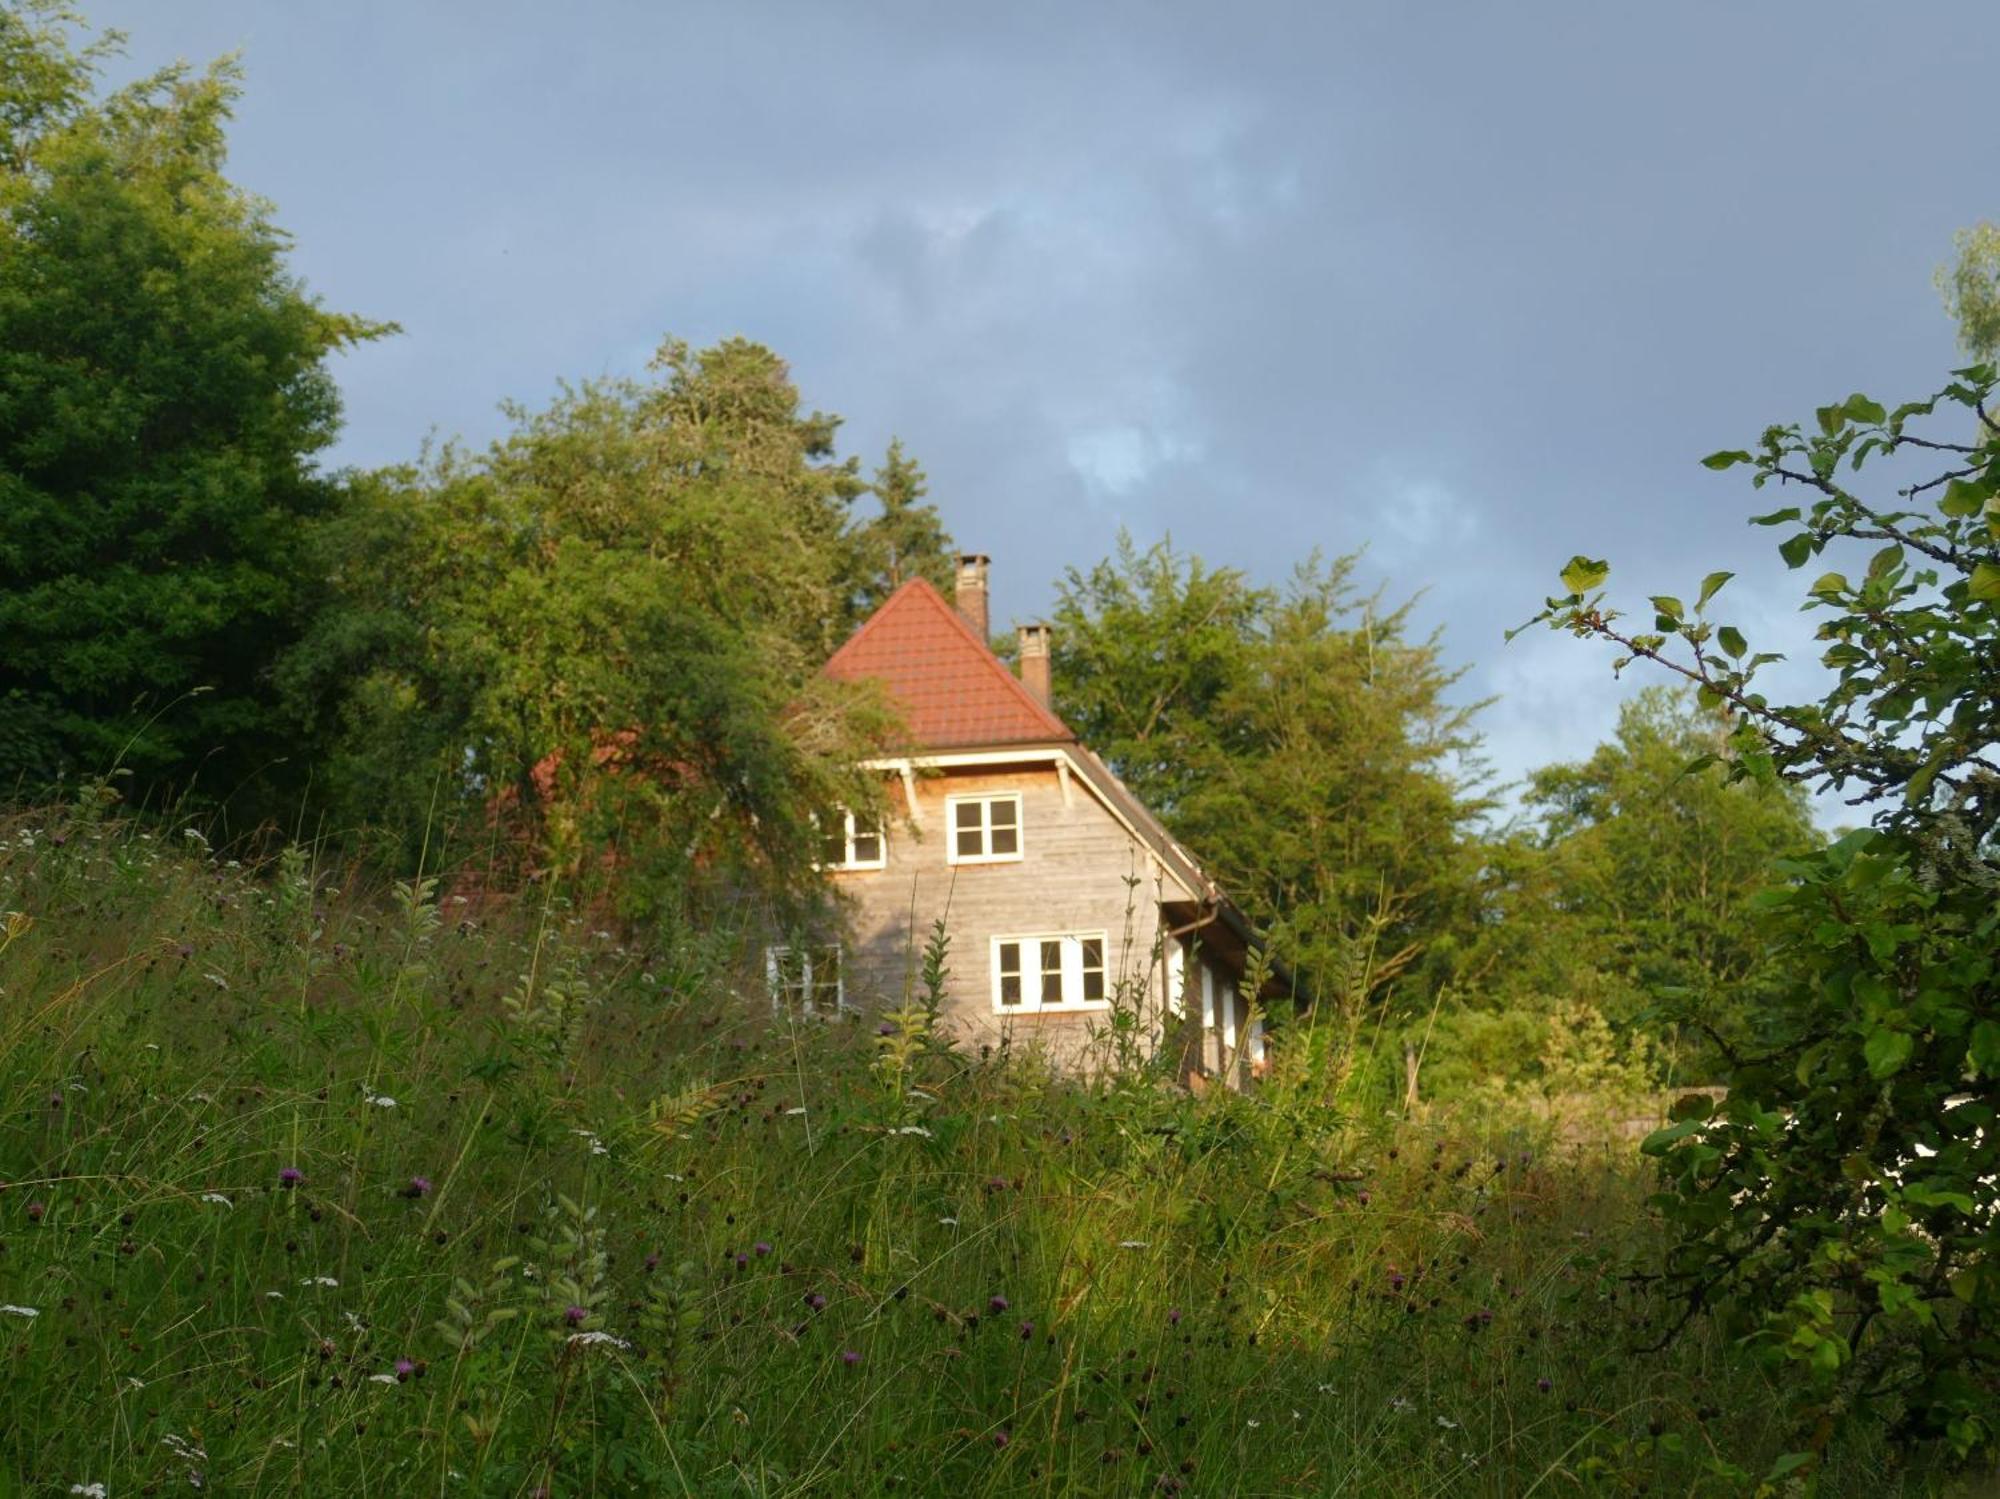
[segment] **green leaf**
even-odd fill
[[[1808,532],[1799,532],[1779,544],[1780,555],[1791,568],[1798,568],[1812,555],[1814,548],[1814,536]]]
[[[1563,585],[1573,594],[1582,594],[1600,587],[1609,575],[1609,563],[1577,555],[1564,567],[1560,575]]]
[[[1842,593],[1848,590],[1849,585],[1844,575],[1838,572],[1829,572],[1820,576],[1809,588],[1810,593],[1823,596]]]
[[[1990,485],[1955,479],[1947,484],[1938,505],[1943,514],[1953,517],[1967,517],[1977,514],[1983,507],[1991,489]]]
[[[1712,470],[1725,470],[1737,464],[1751,461],[1752,456],[1749,452],[1741,450],[1723,450],[1711,454],[1701,460],[1703,465]]]
[[[1887,411],[1881,404],[1861,393],[1855,393],[1848,398],[1842,409],[1844,414],[1853,421],[1870,424],[1880,424],[1887,419]]]
[[[1659,615],[1663,618],[1677,622],[1686,612],[1681,600],[1674,596],[1662,595],[1651,596],[1650,601]]]
[[[1766,526],[1800,521],[1802,514],[1798,507],[1788,507],[1750,518],[1750,524],[1762,526]]]
[[[1717,639],[1723,650],[1731,657],[1739,660],[1747,652],[1747,643],[1739,630],[1732,626],[1724,625],[1717,631]]]
[[[1973,1026],[1967,1053],[1974,1065],[1982,1075],[1990,1077],[2000,1073],[2000,1022],[1982,1020]]]
[[[1703,581],[1696,604],[1697,611],[1701,610],[1710,599],[1734,576],[1733,572],[1727,571],[1711,572]]]
[[[1906,1063],[1913,1050],[1913,1038],[1906,1033],[1883,1027],[1871,1032],[1863,1048],[1864,1059],[1872,1076],[1879,1080],[1893,1075]]]
[[[1674,1144],[1703,1128],[1704,1120],[1689,1118],[1650,1133],[1640,1145],[1641,1153],[1654,1156],[1664,1155]]]
[[[1979,562],[1974,568],[1968,587],[1969,596],[1975,600],[1989,603],[2000,601],[2000,566],[1986,562]]]

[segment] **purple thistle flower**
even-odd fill
[[[857,1365],[861,1362],[862,1356],[857,1350],[845,1350],[841,1355],[841,1359],[844,1364],[851,1367]]]
[[[877,1033],[879,1036],[888,1037],[895,1034],[895,1030],[894,1026],[886,1022],[878,1023]]]
[[[1004,1428],[992,1434],[992,1445],[997,1449],[1005,1448],[1011,1441],[1011,1433]]]
[[[989,1298],[989,1310],[996,1315],[1009,1309],[1010,1303],[1004,1295],[995,1294]]]
[[[809,1308],[815,1312],[823,1310],[827,1304],[826,1298],[821,1294],[815,1292],[807,1295],[805,1301]]]
[[[1543,1394],[1547,1394],[1551,1392],[1552,1388],[1552,1382],[1547,1376],[1537,1379],[1536,1386],[1537,1390]]]
[[[735,1267],[739,1270],[746,1268],[749,1262],[749,1255],[742,1253],[737,1253],[734,1257],[734,1261]]]
[[[407,1381],[415,1371],[415,1364],[410,1360],[406,1358],[397,1360],[394,1366],[394,1372],[399,1382]]]
[[[772,1246],[767,1242],[759,1240],[753,1246],[754,1253],[759,1257],[768,1256],[772,1251]]]
[[[1019,1333],[1020,1338],[1025,1341],[1032,1339],[1036,1327],[1032,1321],[1025,1321],[1020,1324]]]
[[[1372,1199],[1370,1193],[1364,1189],[1357,1193],[1357,1200],[1360,1206],[1365,1207],[1369,1205]]]
[[[298,1168],[291,1166],[287,1166],[278,1173],[278,1182],[281,1188],[290,1189],[298,1187],[304,1180],[304,1173]]]
[[[25,1209],[26,1215],[31,1222],[41,1222],[47,1210],[45,1204],[39,1201],[30,1201]]]
[[[1168,1318],[1170,1325],[1177,1325],[1181,1322],[1182,1312],[1178,1307],[1169,1309]]]
[[[402,1195],[411,1199],[422,1198],[433,1190],[433,1183],[426,1177],[419,1175],[411,1178]]]
[[[565,1309],[564,1316],[565,1322],[571,1326],[580,1325],[589,1315],[587,1309],[579,1305],[572,1304]]]

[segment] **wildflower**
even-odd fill
[[[851,1367],[857,1365],[861,1362],[862,1356],[857,1350],[845,1350],[841,1355],[841,1359],[844,1364]]]
[[[632,1345],[627,1341],[602,1330],[593,1330],[573,1334],[566,1340],[569,1345],[593,1346],[600,1345],[607,1345],[622,1349],[629,1349]]]
[[[579,1305],[572,1304],[565,1309],[564,1318],[567,1323],[572,1326],[579,1326],[589,1315],[587,1309]]]
[[[419,1199],[430,1193],[433,1188],[432,1182],[426,1177],[420,1175],[412,1177],[400,1194],[409,1199]]]
[[[811,1310],[817,1312],[823,1310],[827,1304],[827,1300],[822,1294],[815,1292],[808,1294],[805,1298],[805,1302]]]
[[[84,1499],[106,1499],[107,1493],[106,1486],[101,1482],[92,1482],[87,1484],[82,1483],[72,1484],[68,1492],[74,1496],[84,1496]]]
[[[995,1294],[989,1298],[989,1310],[996,1315],[1009,1309],[1010,1304],[1007,1298],[1002,1295]]]
[[[894,1129],[892,1133],[903,1135],[912,1135],[927,1138],[932,1138],[932,1132],[926,1127],[919,1125],[906,1125]]]
[[[1546,1395],[1552,1391],[1552,1381],[1545,1376],[1538,1379],[1536,1383],[1536,1387],[1539,1392]]]
[[[1003,1449],[1011,1443],[1011,1433],[1004,1428],[993,1433],[991,1440],[993,1446],[997,1449]]]
[[[877,1031],[878,1036],[887,1037],[895,1035],[895,1027],[887,1022],[882,1022],[878,1024]]]
[[[20,1317],[26,1319],[32,1319],[40,1315],[39,1309],[13,1304],[0,1304],[0,1315],[8,1315]]]
[[[792,1107],[785,1110],[786,1116],[804,1116],[807,1112],[807,1108],[802,1107]]]
[[[379,1108],[392,1109],[398,1107],[397,1100],[387,1095],[368,1095],[364,1101],[368,1104]]]
[[[1177,1307],[1170,1309],[1168,1313],[1168,1320],[1171,1325],[1177,1325],[1181,1322],[1182,1314],[1181,1309]]]
[[[231,1200],[223,1194],[218,1192],[203,1193],[200,1199],[203,1203],[222,1206],[226,1208],[234,1208]]]
[[[278,1181],[281,1188],[294,1189],[304,1182],[304,1173],[298,1168],[289,1166],[281,1169],[278,1175]]]
[[[734,1264],[738,1270],[746,1269],[749,1262],[749,1256],[743,1253],[739,1253],[734,1256]]]
[[[406,1358],[397,1360],[394,1366],[394,1374],[397,1381],[402,1382],[407,1381],[416,1371],[416,1366],[414,1362]]]
[[[60,1110],[63,1105],[63,1097],[60,1091],[56,1091],[51,1093],[49,1100],[49,1107],[53,1110]]]
[[[1031,1321],[1025,1321],[1020,1324],[1019,1333],[1020,1338],[1024,1341],[1031,1340],[1035,1330],[1035,1324]]]
[[[1369,1205],[1372,1199],[1370,1193],[1364,1189],[1357,1193],[1357,1201],[1360,1206],[1365,1207]]]
[[[1142,1250],[1149,1247],[1149,1241],[1131,1240],[1120,1240],[1118,1247],[1128,1250]]]
[[[389,1385],[394,1385],[400,1382],[397,1376],[392,1373],[378,1373],[368,1377],[371,1382]]]
[[[766,1241],[757,1241],[753,1246],[754,1253],[759,1257],[768,1256],[772,1251],[772,1246]]]
[[[30,1201],[25,1210],[27,1216],[31,1222],[41,1222],[46,1213],[46,1205],[39,1201]]]
[[[1434,1423],[1442,1429],[1453,1430],[1458,1429],[1459,1425],[1456,1421],[1444,1416],[1437,1416]]]
[[[300,1286],[305,1287],[314,1287],[337,1288],[339,1284],[338,1280],[332,1277],[322,1275],[309,1277],[300,1281]]]
[[[207,980],[218,988],[225,991],[229,989],[229,985],[226,979],[221,975],[210,971],[204,975]]]

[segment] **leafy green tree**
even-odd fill
[[[1540,619],[1676,673],[1735,723],[1719,758],[1734,780],[1792,780],[1865,809],[1870,825],[1782,866],[1784,880],[1761,898],[1786,974],[1754,1044],[1725,1048],[1731,1092],[1719,1112],[1701,1102],[1647,1142],[1672,1187],[1662,1206],[1678,1235],[1661,1273],[1685,1294],[1686,1318],[1720,1305],[1775,1362],[1794,1364],[1811,1459],[1841,1417],[1867,1411],[1966,1456],[1990,1449],[2000,1433],[2000,1126],[2000,486],[1994,366],[1966,369],[1934,397],[1890,410],[1861,394],[1818,410],[1814,425],[1770,427],[1754,449],[1713,454],[1710,468],[1750,465],[1753,485],[1801,490],[1804,501],[1754,518],[1786,532],[1778,550],[1791,567],[1833,563],[1806,588],[1830,682],[1818,701],[1776,705],[1755,684],[1773,657],[1709,612],[1730,574],[1710,574],[1693,598],[1654,596],[1649,626],[1626,624],[1603,591],[1608,565],[1578,556]],[[1871,459],[1897,464],[1894,492],[1871,499],[1849,478]],[[1909,471],[1919,458],[1942,465],[1927,476]]]
[[[76,50],[69,12],[33,2],[0,10],[0,641],[0,786],[42,786],[62,775],[129,769],[146,789],[171,784],[221,798],[270,774],[292,751],[268,681],[274,659],[301,630],[308,573],[300,528],[334,504],[335,488],[313,463],[337,432],[339,409],[328,353],[386,329],[323,309],[285,268],[286,239],[266,205],[225,178],[225,130],[239,85],[234,64],[168,68],[100,98],[94,76],[116,37]]]
[[[1581,764],[1547,767],[1531,777],[1525,801],[1542,816],[1542,843],[1551,855],[1552,896],[1563,945],[1589,953],[1623,981],[1633,1003],[1605,1018],[1660,1032],[1677,1060],[1676,1078],[1704,1082],[1723,1064],[1717,1046],[1741,1048],[1757,1039],[1761,1016],[1784,980],[1784,969],[1757,919],[1752,900],[1771,880],[1775,860],[1804,852],[1818,843],[1803,792],[1794,784],[1682,774],[1689,763],[1723,750],[1729,725],[1721,715],[1695,706],[1689,693],[1653,686],[1622,707],[1616,737]]]
[[[1476,868],[1468,832],[1485,805],[1465,784],[1474,709],[1447,701],[1459,674],[1443,664],[1438,641],[1407,638],[1407,607],[1386,610],[1353,586],[1354,558],[1305,564],[1282,591],[1253,587],[1238,573],[1175,554],[1164,542],[1142,553],[1123,538],[1118,553],[1086,574],[1072,570],[1059,588],[1053,666],[1061,711],[1251,914],[1275,929],[1282,950],[1314,993],[1339,996],[1352,1017],[1426,993],[1450,971],[1456,932],[1469,920]]]
[[[904,583],[923,576],[950,598],[955,580],[954,545],[934,504],[926,503],[927,481],[923,469],[905,453],[900,440],[892,440],[881,466],[876,471],[870,488],[879,503],[880,512],[854,531],[853,544],[856,593],[852,612],[857,623]]]
[[[1936,282],[1948,310],[1958,325],[1961,346],[1974,358],[1990,361],[2000,356],[2000,224],[1984,222],[1959,231],[1954,240],[1957,259],[1937,271]]]
[[[515,431],[476,458],[448,449],[418,467],[372,476],[318,536],[318,554],[332,593],[312,634],[287,661],[283,680],[300,713],[328,743],[328,791],[343,821],[387,825],[411,859],[442,811],[466,841],[492,825],[535,867],[574,876],[611,866],[630,900],[714,887],[795,896],[814,886],[812,813],[834,801],[864,807],[878,793],[853,767],[882,718],[870,699],[815,676],[844,610],[843,526],[853,466],[831,459],[832,418],[803,412],[782,362],[761,347],[735,340],[698,354],[676,341],[662,346],[652,382],[611,381],[568,390],[543,412],[514,411]]]

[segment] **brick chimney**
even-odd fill
[[[1030,694],[1045,708],[1051,706],[1052,686],[1051,663],[1051,629],[1045,622],[1018,627],[1020,679]]]
[[[968,623],[983,645],[989,641],[989,602],[988,579],[990,560],[986,554],[960,554],[958,559],[954,599],[957,610]]]

